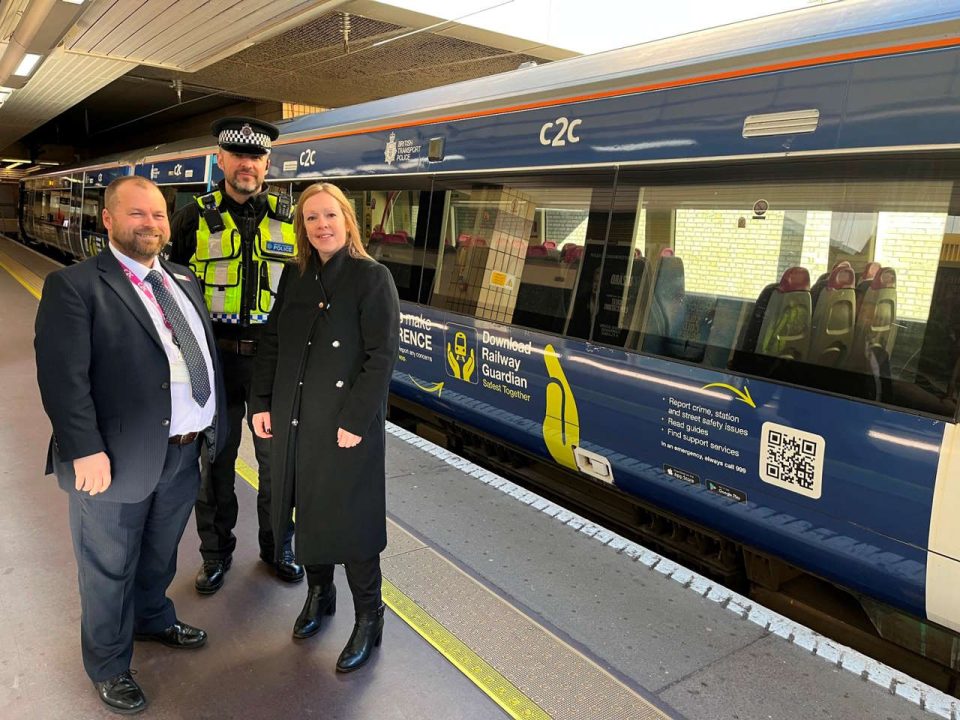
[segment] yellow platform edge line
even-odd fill
[[[548,720],[551,716],[453,634],[384,577],[382,589],[383,600],[390,608],[397,615],[506,712],[511,718],[527,720]]]
[[[388,579],[384,578],[382,588],[383,600],[389,608],[507,713],[510,717],[520,720],[549,720],[550,716],[541,708],[422,608],[391,583]],[[254,489],[258,489],[258,473],[248,464],[239,457],[235,465],[236,473]]]
[[[255,490],[259,490],[259,485],[258,472],[256,471],[248,464],[245,461],[238,457],[235,464],[235,472]]]
[[[40,300],[41,294],[41,289],[36,287],[17,272],[11,265],[15,265],[19,266],[19,264],[4,253],[0,253],[0,268],[4,269],[11,276],[38,300]]]

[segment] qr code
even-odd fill
[[[819,499],[822,491],[822,476],[825,448],[825,441],[822,436],[771,422],[765,422],[762,427],[759,473],[762,481],[813,499]]]

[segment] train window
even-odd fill
[[[948,417],[955,416],[960,367],[960,215],[960,164],[901,161],[897,163],[809,163],[793,169],[787,179],[751,178],[745,169],[677,173],[669,185],[649,171],[626,172],[619,184],[611,217],[608,251],[600,282],[599,312],[592,339],[633,350],[812,387]]]
[[[367,179],[362,184],[357,181],[337,183],[352,204],[357,218],[361,240],[371,256],[389,269],[394,279],[401,300],[418,301],[425,246],[425,234],[419,224],[422,200],[430,194],[421,189],[422,179],[415,180],[416,186],[405,180],[390,179],[384,186],[384,180]],[[293,193],[295,202],[310,183],[295,183]],[[406,185],[405,189],[397,189],[402,185]]]
[[[592,319],[592,290],[602,255],[613,182],[609,172],[584,174],[443,181],[436,184],[443,200],[442,251],[438,253],[430,304],[483,319],[559,334],[587,337]]]
[[[196,197],[206,192],[206,186],[201,184],[188,186],[177,186],[168,188],[164,188],[164,194],[168,204],[168,213],[170,217],[184,207],[194,202]],[[170,191],[169,195],[166,190]]]
[[[102,217],[104,189],[100,188],[85,188],[83,193],[81,223],[81,227],[84,232],[105,234]]]

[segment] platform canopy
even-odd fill
[[[151,144],[151,128],[161,124],[168,130],[176,123],[240,103],[295,103],[322,108],[335,107],[516,69],[520,64],[572,57],[577,53],[366,0],[0,0],[0,180],[16,179],[41,167],[36,161],[52,159],[44,149],[54,143],[68,148],[84,145],[84,138],[103,141],[108,133],[133,139],[141,122],[142,145]],[[47,132],[37,132],[58,120]]]

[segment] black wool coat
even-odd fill
[[[386,546],[385,491],[385,414],[390,381],[398,353],[399,329],[399,299],[393,279],[387,268],[374,261],[350,256],[346,247],[321,266],[316,254],[303,275],[297,265],[287,265],[280,281],[276,301],[260,341],[254,370],[252,406],[255,412],[270,410],[273,438],[271,445],[272,521],[274,537],[281,537],[292,507],[296,507],[296,553],[299,561],[307,565],[365,560],[376,556]],[[363,440],[351,449],[337,447],[338,427],[360,436]]]

